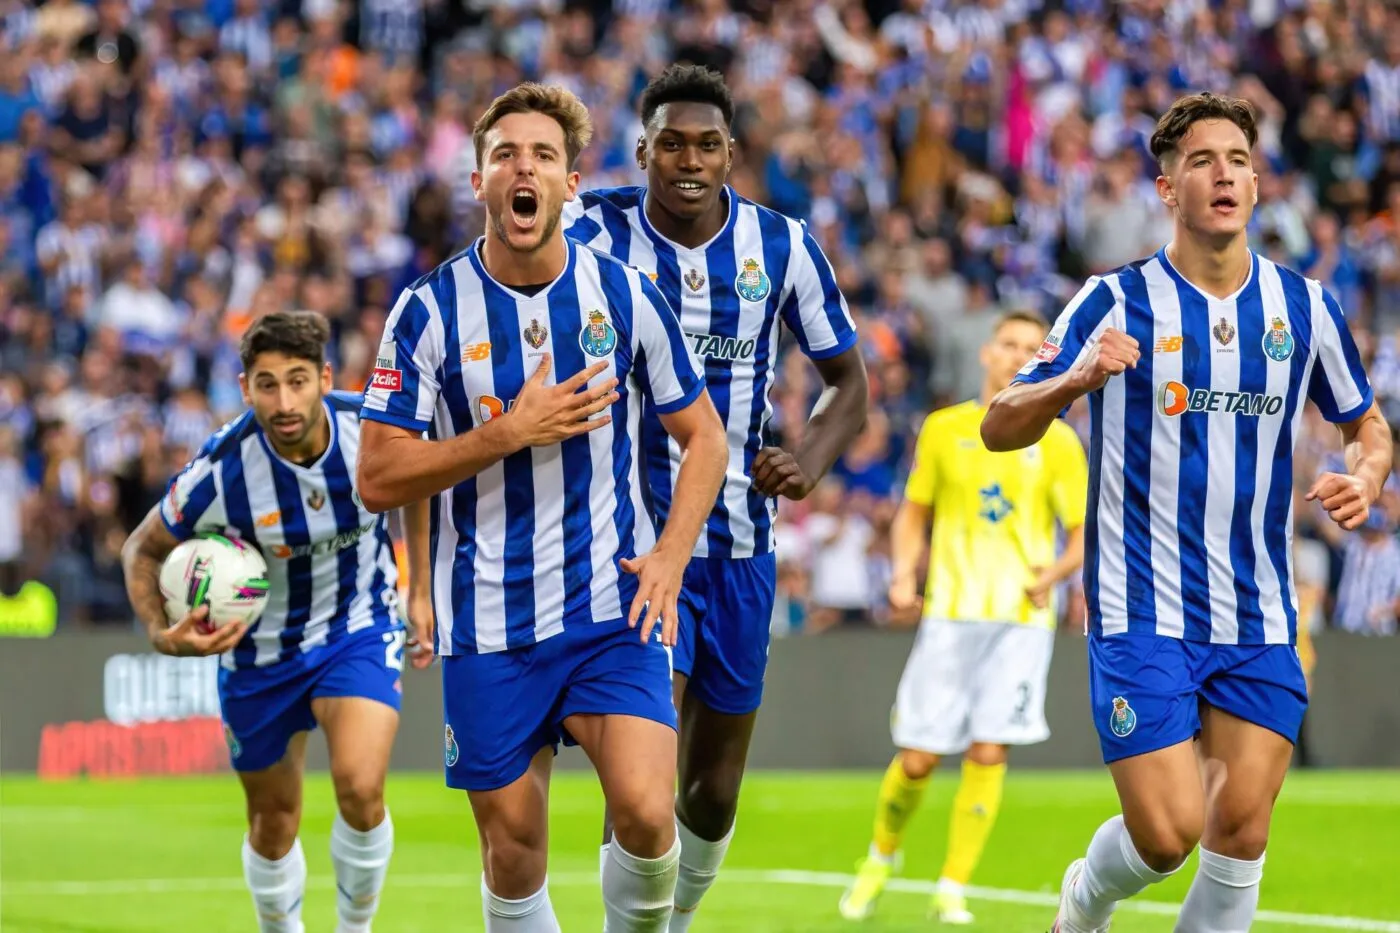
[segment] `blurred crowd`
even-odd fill
[[[472,123],[493,96],[526,77],[571,86],[591,108],[597,132],[580,165],[585,188],[641,182],[631,153],[640,130],[634,100],[646,81],[675,59],[706,63],[725,72],[739,102],[734,186],[744,195],[807,221],[828,253],[860,327],[873,385],[870,425],[813,497],[783,506],[780,629],[819,629],[851,621],[894,623],[884,602],[889,527],[921,418],[933,408],[978,394],[977,350],[1002,311],[1028,308],[1051,318],[1087,276],[1145,256],[1169,238],[1170,224],[1154,195],[1147,142],[1157,115],[1179,94],[1207,88],[1246,96],[1260,111],[1261,203],[1251,230],[1256,249],[1320,279],[1342,299],[1390,418],[1400,417],[1400,10],[1382,0],[176,0],[0,0],[0,590],[37,577],[57,591],[64,622],[130,622],[117,555],[122,540],[205,436],[240,408],[236,341],[251,319],[275,309],[314,308],[333,322],[332,362],[341,387],[361,388],[388,308],[399,289],[468,243],[483,222],[470,188]],[[1365,534],[1335,535],[1300,506],[1306,564],[1328,582],[1327,617],[1356,630],[1394,631],[1400,549],[1386,509]],[[779,440],[795,442],[820,384],[809,365],[793,352],[783,360],[774,427]],[[1307,465],[1336,455],[1335,431],[1310,418]]]

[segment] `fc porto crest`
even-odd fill
[[[306,503],[315,511],[319,511],[324,505],[326,500],[324,495],[320,489],[313,489],[307,498]]]
[[[589,311],[587,323],[580,332],[579,340],[581,349],[589,356],[597,358],[608,356],[615,348],[617,340],[616,332],[601,310]]]
[[[1279,317],[1273,317],[1270,328],[1263,337],[1263,351],[1271,359],[1278,362],[1284,362],[1290,357],[1294,349],[1294,339],[1288,329],[1285,321]]]
[[[696,269],[690,268],[684,277],[684,281],[691,292],[698,293],[705,285],[706,277]]]
[[[223,727],[224,737],[232,758],[236,759],[240,757],[242,752],[241,744],[228,724],[224,723]]]
[[[450,724],[445,725],[445,738],[444,742],[445,756],[445,763],[448,768],[455,766],[459,759],[459,748],[455,738],[454,731]]]
[[[1134,731],[1137,721],[1137,715],[1124,697],[1119,696],[1112,699],[1113,709],[1110,715],[1110,729],[1114,735],[1120,738],[1126,738]]]
[[[542,347],[548,335],[547,329],[536,319],[532,319],[529,326],[522,331],[522,335],[527,344],[534,349],[538,349]]]
[[[752,302],[762,301],[769,295],[771,288],[771,283],[769,278],[761,268],[759,262],[752,258],[745,258],[742,262],[740,271],[736,279],[735,286],[736,290],[743,299]]]
[[[1234,338],[1236,332],[1234,327],[1223,316],[1211,331],[1216,341],[1223,347],[1228,346]]]

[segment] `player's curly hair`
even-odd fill
[[[258,356],[264,353],[280,353],[290,358],[307,360],[315,364],[318,370],[324,365],[326,346],[330,338],[330,326],[328,320],[318,312],[304,310],[271,313],[257,319],[243,335],[240,346],[240,358],[245,372],[249,372]]]
[[[587,147],[594,133],[590,115],[585,105],[575,94],[561,86],[525,82],[498,96],[477,121],[473,129],[473,139],[477,164],[482,166],[485,147],[485,137],[500,120],[509,115],[524,113],[539,113],[554,119],[564,131],[567,167],[572,170],[580,153]]]
[[[658,109],[667,103],[680,102],[711,104],[719,109],[727,126],[731,124],[734,116],[734,103],[732,95],[721,74],[707,67],[687,64],[673,64],[646,86],[640,97],[639,112],[644,126],[649,126]]]
[[[1224,120],[1234,123],[1244,133],[1251,151],[1257,142],[1258,132],[1253,107],[1246,100],[1206,92],[1179,98],[1159,120],[1150,141],[1150,150],[1161,166],[1165,167],[1169,159],[1177,153],[1177,147],[1192,125],[1202,120]]]

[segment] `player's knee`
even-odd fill
[[[640,858],[655,858],[665,854],[674,840],[675,828],[675,803],[673,795],[650,788],[645,788],[625,799],[609,801],[613,814],[615,838],[627,852]]]
[[[525,897],[537,890],[545,875],[547,840],[547,830],[544,825],[537,826],[527,821],[513,821],[496,819],[481,827],[482,846],[489,886],[494,893],[505,898]]]
[[[253,849],[263,856],[275,860],[289,852],[299,832],[300,806],[297,797],[268,794],[249,800],[249,841]]]
[[[1133,842],[1144,863],[1155,872],[1166,873],[1174,871],[1184,863],[1194,849],[1200,837],[1200,828],[1162,823],[1147,830],[1130,833]]]
[[[718,840],[724,837],[734,822],[743,775],[742,764],[722,764],[693,775],[687,775],[681,786],[681,792],[676,808],[679,816],[689,829],[703,839]]]
[[[384,817],[383,785],[376,775],[353,772],[333,775],[338,807],[344,821],[357,831],[366,831],[378,825]]]
[[[922,780],[930,775],[936,768],[940,760],[938,756],[927,752],[909,749],[905,749],[900,752],[901,767],[906,777],[911,780]]]
[[[1242,860],[1253,860],[1262,856],[1267,846],[1269,826],[1269,807],[1218,807],[1209,815],[1211,830],[1209,840],[1209,848],[1218,854]]]

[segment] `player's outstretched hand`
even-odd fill
[[[420,670],[429,667],[434,661],[435,615],[431,595],[426,592],[411,592],[408,601],[408,618],[410,626],[410,635],[407,643],[411,651],[411,663],[414,668]]]
[[[678,623],[677,601],[686,567],[690,558],[689,554],[674,555],[665,550],[655,549],[648,554],[619,560],[623,571],[638,576],[638,589],[630,608],[628,622],[629,628],[636,628],[641,617],[641,640],[644,644],[649,639],[656,622],[661,621],[661,643],[671,648],[675,646]]]
[[[246,631],[244,623],[233,623],[211,631],[207,630],[205,623],[208,613],[208,606],[200,606],[173,625],[152,634],[152,642],[157,651],[172,656],[205,656],[221,654],[235,646]]]
[[[604,411],[618,400],[617,379],[612,378],[591,388],[586,383],[606,369],[609,363],[605,360],[579,372],[567,380],[552,386],[545,385],[545,381],[552,367],[552,357],[545,354],[536,370],[525,383],[506,417],[514,430],[520,447],[547,446],[597,429],[611,422],[611,416]]]
[[[1040,567],[1031,567],[1030,569],[1036,579],[1025,587],[1025,594],[1028,600],[1035,609],[1044,609],[1048,607],[1051,591],[1056,583],[1046,572],[1046,568]]]
[[[1368,483],[1360,476],[1327,472],[1321,474],[1305,496],[1307,501],[1319,501],[1331,519],[1344,529],[1353,530],[1361,526],[1369,516],[1369,508],[1374,499]]]
[[[1140,357],[1139,345],[1136,339],[1117,329],[1109,328],[1104,331],[1073,369],[1078,383],[1087,392],[1099,389],[1113,376],[1120,374],[1131,368],[1135,368]]]
[[[805,498],[811,491],[815,484],[805,473],[794,455],[780,447],[771,446],[762,448],[755,457],[751,469],[753,487],[765,496],[782,496],[795,501]]]

